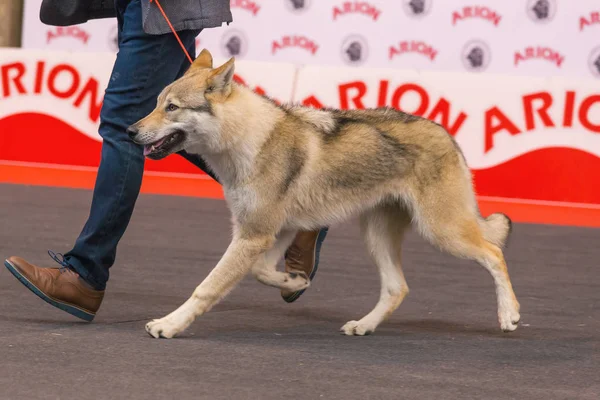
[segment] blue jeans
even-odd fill
[[[183,75],[190,64],[173,34],[157,35],[146,34],[142,27],[142,13],[140,0],[117,0],[119,50],[105,95],[100,117],[99,134],[103,139],[101,160],[96,180],[89,217],[72,250],[65,254],[65,259],[80,276],[98,290],[104,290],[109,277],[109,268],[114,264],[117,246],[129,223],[141,186],[145,160],[142,147],[132,142],[126,132],[127,128],[150,113],[155,108],[157,97],[162,89]],[[179,31],[180,38],[190,54],[195,56],[195,38],[200,31]],[[200,157],[182,152],[182,156],[215,178]]]

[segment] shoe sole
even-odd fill
[[[328,229],[322,229],[317,237],[316,243],[315,254],[315,258],[314,267],[309,276],[309,280],[312,281],[317,272],[319,264],[320,252],[321,247],[325,237],[327,235]],[[307,289],[302,289],[302,290],[294,292],[288,296],[282,296],[283,300],[287,302],[287,303],[291,303],[297,300]]]
[[[49,304],[74,316],[84,320],[90,322],[95,318],[95,314],[70,304],[62,302],[47,295],[38,288],[23,275],[19,271],[18,269],[7,260],[5,260],[4,264],[9,271],[25,286],[32,292]]]

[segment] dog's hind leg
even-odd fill
[[[509,276],[502,250],[496,245],[486,240],[483,235],[476,219],[468,219],[438,224],[434,230],[433,242],[442,249],[458,257],[475,260],[491,274],[495,282],[498,312],[498,319],[502,330],[506,332],[515,330],[520,319],[520,306],[516,298]],[[451,228],[447,224],[453,225]]]
[[[160,319],[154,320],[145,325],[146,331],[155,338],[170,338],[182,332],[199,316],[210,310],[213,306],[230,292],[251,270],[253,265],[264,252],[271,248],[275,241],[275,235],[262,234],[242,235],[235,233],[234,238],[220,261],[200,285],[196,288],[191,297],[172,313]]]
[[[310,279],[304,272],[298,273],[293,273],[281,272],[276,270],[277,262],[282,259],[286,251],[295,238],[297,231],[291,230],[289,231],[282,231],[278,236],[275,244],[271,249],[264,253],[254,265],[252,271],[255,278],[260,282],[266,285],[286,290],[292,292],[298,291],[307,288],[310,284]]]
[[[339,330],[347,335],[367,335],[375,331],[378,325],[386,319],[398,307],[409,292],[408,286],[401,268],[401,246],[404,233],[410,224],[410,218],[400,204],[381,205],[361,215],[361,225],[362,233],[368,249],[379,270],[381,282],[381,289],[379,301],[371,312],[358,321],[349,321]]]
[[[504,243],[510,231],[510,220],[502,214],[493,214],[486,219],[480,217],[470,179],[462,172],[452,179],[442,179],[436,182],[432,182],[426,190],[415,191],[410,201],[413,207],[412,211],[417,227],[423,236],[441,249],[457,257],[475,260],[491,274],[495,283],[499,323],[503,331],[514,331],[520,319],[520,306],[514,293],[501,247]]]

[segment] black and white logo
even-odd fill
[[[600,78],[600,46],[592,50],[589,57],[588,61],[588,65],[593,76],[597,78]]]
[[[403,6],[405,11],[409,16],[418,18],[426,16],[429,12],[431,8],[432,0],[403,0]]]
[[[365,62],[368,57],[369,50],[368,43],[364,37],[356,35],[352,35],[344,39],[341,48],[341,56],[345,63],[349,65],[360,65]]]
[[[309,8],[311,4],[311,0],[283,0],[290,11],[291,11],[295,13],[301,13],[305,11]]]
[[[556,0],[527,0],[527,13],[530,18],[531,19],[536,22],[543,23],[550,22],[553,18],[556,12],[557,7]]]
[[[116,53],[119,49],[118,38],[118,28],[117,24],[114,24],[109,30],[107,39],[109,48]]]
[[[482,71],[486,69],[491,59],[491,53],[489,47],[485,42],[478,40],[473,40],[465,44],[461,53],[461,60],[465,68],[470,71],[477,72]]]
[[[248,42],[245,35],[241,31],[237,30],[230,30],[223,35],[221,44],[221,48],[223,53],[226,57],[230,57],[243,58],[247,51],[248,46]]]

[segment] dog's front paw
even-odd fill
[[[148,334],[155,338],[172,338],[179,333],[180,333],[180,329],[171,321],[165,317],[161,319],[156,319],[146,324],[145,329]]]
[[[516,330],[520,321],[520,305],[516,299],[512,301],[506,301],[505,303],[501,303],[498,310],[498,317],[501,328],[504,332],[511,332]]]
[[[519,312],[515,311],[505,311],[499,313],[499,320],[502,331],[507,332],[511,332],[516,330],[520,321],[520,316]]]
[[[369,335],[373,333],[376,328],[370,324],[359,321],[349,321],[339,330],[344,334],[350,336],[362,336]]]

